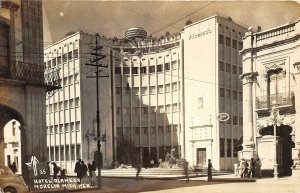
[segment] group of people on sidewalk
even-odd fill
[[[78,160],[77,162],[76,162],[74,171],[77,175],[77,177],[79,180],[78,184],[85,183],[90,183],[91,186],[95,186],[95,182],[96,176],[95,172],[96,170],[96,164],[94,160],[91,164],[90,162],[86,165],[83,160],[79,159]]]
[[[245,159],[241,159],[241,161],[240,162],[235,164],[235,173],[236,175],[241,177],[242,178],[246,177],[248,178],[252,177],[253,178],[255,177],[260,178],[262,177],[261,168],[261,163],[258,157],[255,161],[254,158],[251,158],[250,162],[248,163]]]

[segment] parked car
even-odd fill
[[[10,168],[0,164],[0,191],[7,193],[28,193],[29,191],[29,189],[22,177],[18,175],[13,173]]]

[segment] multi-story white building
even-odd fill
[[[152,159],[156,162],[160,159],[164,159],[166,153],[174,149],[192,165],[207,166],[206,159],[212,159],[213,167],[219,170],[231,170],[237,158],[237,152],[233,152],[233,146],[242,134],[242,85],[238,75],[242,72],[241,58],[238,53],[242,46],[242,38],[246,30],[244,26],[238,24],[228,17],[216,15],[185,26],[181,32],[173,35],[168,34],[159,38],[147,37],[147,32],[142,28],[130,28],[125,34],[125,39],[112,38],[106,41],[105,48],[110,49],[110,53],[106,52],[107,58],[103,61],[110,61],[109,70],[110,78],[104,79],[108,83],[100,86],[103,96],[100,101],[101,111],[101,127],[105,128],[110,141],[106,141],[105,148],[101,147],[111,159],[127,162],[141,161],[146,167]],[[95,102],[95,81],[86,79],[81,70],[75,79],[76,65],[79,69],[84,71],[88,55],[95,38],[81,33],[76,33],[45,49],[45,59],[48,66],[61,65],[62,77],[62,89],[49,98],[47,105],[47,115],[49,156],[51,160],[60,161],[64,163],[71,159],[65,155],[71,156],[72,162],[77,158],[91,158],[91,146],[87,145],[88,139],[86,135],[93,126]],[[220,113],[228,113],[231,118],[226,122],[220,122],[217,118]],[[58,64],[59,55],[63,58],[65,53],[67,58],[63,64]],[[74,107],[69,106],[74,103]]]
[[[90,76],[95,76],[95,67],[84,65],[94,58],[90,54],[91,50],[95,47],[96,36],[83,32],[78,32],[69,35],[49,47],[45,48],[45,64],[48,70],[59,69],[61,80],[61,89],[48,94],[46,101],[47,141],[48,157],[49,161],[54,161],[68,172],[73,172],[77,159],[83,159],[85,162],[95,160],[95,155],[97,151],[97,142],[93,139],[97,136],[96,119],[96,78],[87,78]],[[109,118],[111,113],[111,105],[110,78],[100,78],[99,91],[99,99],[101,107],[100,111],[101,129],[101,136],[106,135],[106,143],[102,142],[101,153],[103,162],[102,164],[105,168],[112,163],[112,140],[111,129],[112,120]],[[109,54],[109,49],[105,46],[102,50],[103,53]],[[105,38],[101,37],[98,41],[102,44],[106,44]],[[103,60],[102,63],[107,64],[108,60]],[[109,71],[109,67],[103,71]]]

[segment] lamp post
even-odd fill
[[[278,179],[278,171],[277,154],[277,135],[276,130],[277,126],[280,126],[281,124],[279,117],[279,111],[274,105],[271,110],[271,120],[273,125],[274,133],[274,140],[273,138],[274,146],[274,174],[273,172],[274,176],[274,179]]]

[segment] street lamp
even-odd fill
[[[274,133],[274,140],[273,138],[274,146],[274,179],[278,179],[278,171],[277,154],[277,141],[276,137],[277,137],[276,131],[276,127],[281,125],[280,114],[279,116],[279,111],[275,106],[274,104],[271,110],[271,114],[270,118],[273,125]]]

